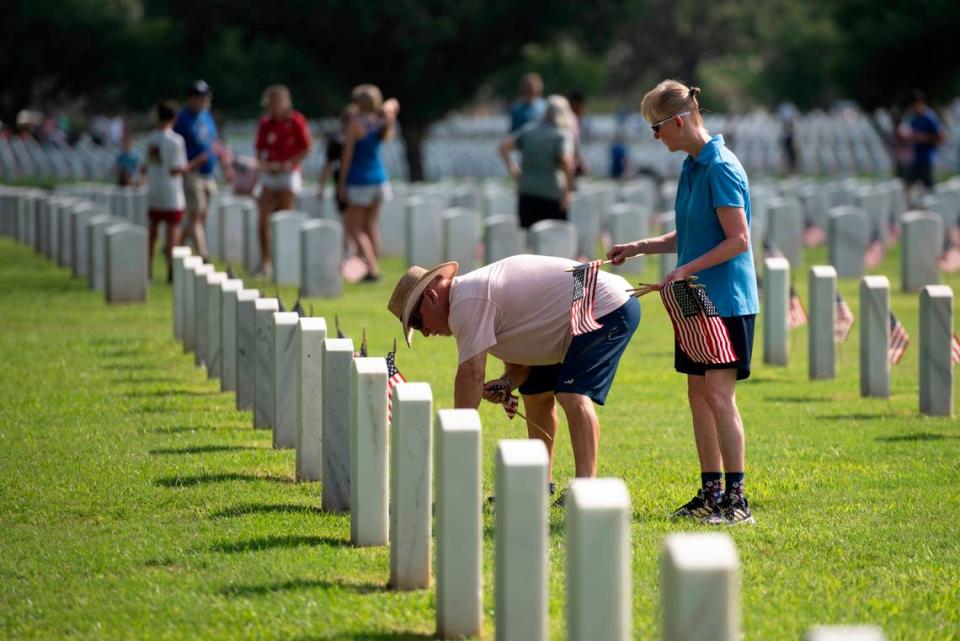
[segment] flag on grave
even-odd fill
[[[889,319],[890,327],[889,360],[893,365],[899,363],[909,344],[909,336],[902,324],[891,310]]]
[[[292,309],[293,312],[297,313],[299,317],[303,317],[307,315],[301,303],[302,289],[298,289],[298,296]]]
[[[844,300],[838,291],[836,297],[836,314],[835,337],[835,342],[845,342],[854,322],[855,318],[849,306]]]
[[[599,268],[603,261],[598,259],[587,263],[576,265],[572,272],[574,280],[574,289],[570,320],[571,334],[575,336],[581,335],[600,328],[593,315],[593,306]]]
[[[868,247],[864,255],[864,262],[867,269],[876,269],[882,262],[887,248],[878,234],[874,234]]]
[[[386,361],[388,377],[387,400],[387,414],[388,423],[392,423],[392,392],[394,387],[400,383],[407,382],[396,365],[396,340],[394,340],[393,350],[388,353],[386,357]]]
[[[956,365],[960,360],[960,339],[955,331],[952,335],[951,346],[951,364]]]
[[[807,315],[800,299],[794,287],[791,285],[789,295],[788,320],[788,328],[795,329],[806,325],[808,321]]]
[[[676,339],[683,352],[693,361],[706,364],[722,364],[735,362],[738,358],[733,347],[728,331],[703,286],[692,285],[686,280],[670,282],[660,289],[661,298],[673,325]]]

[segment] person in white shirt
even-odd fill
[[[146,158],[148,184],[149,238],[148,271],[152,279],[152,261],[159,225],[165,223],[167,230],[165,257],[167,268],[167,281],[172,283],[172,248],[179,244],[181,224],[184,216],[185,202],[183,175],[206,160],[206,154],[198,155],[191,163],[187,162],[185,140],[172,130],[178,108],[172,102],[164,101],[157,104],[156,113],[158,128],[151,133],[147,141]]]

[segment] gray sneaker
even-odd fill
[[[751,512],[748,501],[744,496],[735,494],[731,496],[725,495],[719,505],[719,514],[711,516],[703,521],[706,523],[716,525],[724,525],[755,524],[756,521]]]
[[[708,497],[701,487],[693,498],[685,504],[671,513],[669,518],[676,519],[691,519],[703,521],[715,515],[720,515],[719,505]]]

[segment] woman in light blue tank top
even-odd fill
[[[376,282],[380,276],[378,258],[380,253],[379,214],[382,203],[392,197],[387,172],[381,157],[381,142],[393,136],[399,103],[392,98],[384,102],[380,91],[376,86],[365,84],[354,88],[352,99],[360,112],[347,125],[341,162],[342,169],[339,179],[338,196],[348,204],[344,213],[344,221],[348,244],[356,249],[357,255],[365,263],[366,275],[363,280],[367,282]]]

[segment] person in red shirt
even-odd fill
[[[307,121],[301,113],[293,109],[289,89],[283,85],[272,85],[264,91],[262,103],[267,112],[260,120],[258,125],[255,148],[259,165],[261,192],[259,200],[259,235],[261,255],[261,274],[268,277],[272,276],[272,262],[269,218],[275,212],[293,208],[295,196],[301,186],[300,164],[311,150],[311,138]]]

